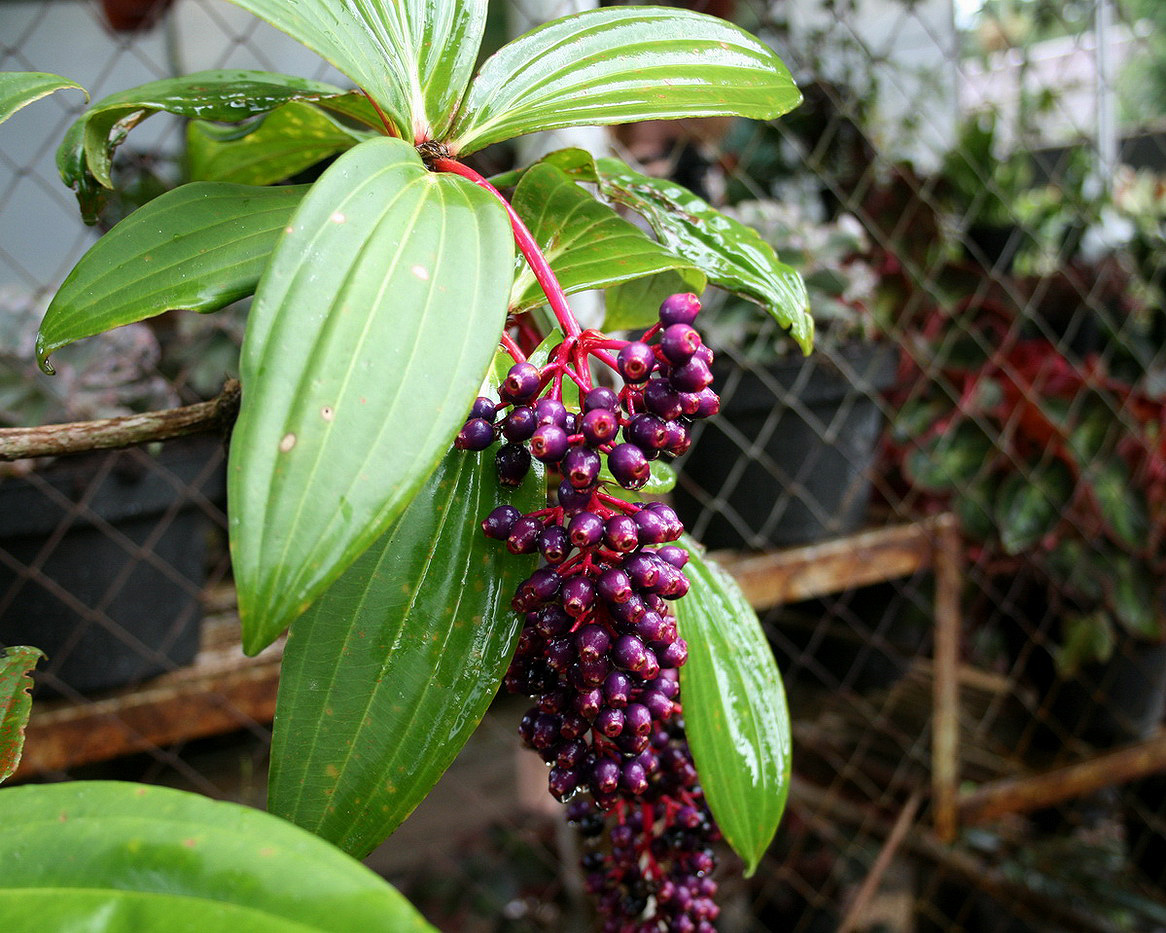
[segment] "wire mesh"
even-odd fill
[[[757,312],[727,294],[711,298],[709,340],[718,354],[723,412],[699,431],[673,498],[695,535],[737,560],[772,560],[771,582],[798,556],[819,574],[813,586],[763,603],[760,614],[786,681],[796,745],[789,811],[767,856],[749,880],[725,853],[722,931],[1166,929],[1166,779],[1163,762],[1166,649],[1162,640],[1163,220],[1166,213],[1163,14],[1154,1],[696,0],[679,5],[733,19],[774,45],[806,95],[798,111],[771,124],[716,120],[622,127],[553,142],[608,147],[651,173],[669,175],[756,228],[809,282],[819,348],[804,362]],[[18,620],[72,613],[87,627],[68,634],[40,676],[24,780],[111,776],[167,783],[262,806],[279,650],[245,663],[236,650],[219,443],[209,442],[177,466],[149,450],[96,458],[58,481],[40,464],[0,483],[0,520],[19,527],[0,543],[0,643]],[[513,735],[523,705],[500,700],[432,796],[369,862],[401,886],[443,930],[572,930],[591,926],[570,836]],[[0,69],[57,71],[84,83],[93,97],[194,68],[255,67],[343,82],[327,65],[235,7],[212,0],[178,0],[133,33],[110,29],[106,4],[86,1],[0,5]],[[0,410],[9,425],[83,417],[210,397],[233,370],[245,307],[211,318],[163,316],[142,327],[144,375],[115,379],[99,368],[109,349],[61,361],[70,391],[42,389],[22,330],[6,335]],[[82,101],[61,93],[13,117],[0,136],[0,303],[27,322],[92,240],[51,162],[54,148]],[[160,115],[132,134],[116,167],[133,194],[103,224],[182,179],[182,124]],[[945,667],[939,654],[935,516],[952,513],[961,529],[959,667]],[[493,2],[488,42],[594,3]],[[952,753],[959,833],[952,841],[935,836],[937,745]],[[79,582],[56,568],[75,529],[112,550]],[[134,632],[122,604],[147,603],[146,576],[170,586],[158,634]],[[145,500],[144,488],[178,493],[120,530],[99,508],[109,499]],[[132,652],[135,667],[112,689],[107,648],[88,645],[79,631],[101,633]],[[87,654],[100,674],[96,687],[71,679],[65,664]],[[514,146],[483,153],[484,167],[508,168]],[[48,536],[34,543],[23,520],[44,513]],[[945,688],[958,698],[954,718],[935,704]],[[8,505],[19,485],[40,504]],[[1117,755],[1141,742],[1134,764]]]

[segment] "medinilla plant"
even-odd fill
[[[708,929],[716,915],[710,844],[720,833],[753,870],[774,832],[788,792],[789,732],[780,679],[756,617],[731,580],[706,561],[665,504],[641,498],[668,491],[668,459],[688,448],[691,421],[717,411],[696,296],[709,283],[758,303],[808,351],[813,333],[802,280],[752,231],[671,182],[647,177],[618,161],[568,149],[491,180],[465,161],[483,147],[531,132],[562,127],[730,114],[769,120],[801,99],[781,60],[749,34],[712,16],[647,6],[596,10],[547,23],[506,45],[475,69],[488,0],[234,0],[322,55],[357,85],[355,90],[262,71],[215,71],[155,82],[98,101],[70,128],[57,163],[90,220],[114,185],[113,152],[139,122],[162,110],[187,118],[191,181],[138,209],[97,242],[64,282],[43,319],[37,350],[46,372],[55,349],[104,330],[174,309],[210,312],[253,294],[241,359],[242,405],[231,439],[228,482],[231,548],[245,651],[257,653],[288,628],[268,780],[271,811],[362,857],[408,816],[455,756],[501,685],[535,698],[519,732],[550,766],[548,784],[590,843],[583,863],[607,930]],[[595,288],[607,292],[603,330],[582,330],[566,296]],[[324,159],[332,160],[313,185],[274,185]],[[27,78],[38,94],[54,89],[50,75]],[[621,209],[639,212],[654,236],[623,218]]]

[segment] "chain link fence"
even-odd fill
[[[1163,266],[1166,211],[1166,24],[1155,0],[960,0],[693,0],[682,5],[736,20],[776,47],[805,91],[804,105],[773,125],[722,120],[635,125],[529,143],[609,148],[655,174],[669,175],[756,228],[807,279],[819,332],[818,350],[804,361],[754,309],[715,295],[708,318],[723,406],[681,462],[674,502],[694,534],[723,555],[758,608],[785,678],[794,726],[794,778],[786,817],[762,866],[747,880],[727,855],[721,930],[981,931],[1166,929],[1166,648],[1162,632],[1163,510],[1166,500]],[[262,805],[279,646],[252,660],[238,652],[225,534],[222,443],[208,439],[54,465],[16,463],[0,486],[0,643],[42,643],[56,625],[62,630],[42,670],[21,779],[127,777]],[[59,94],[13,117],[0,136],[0,416],[10,425],[85,418],[211,398],[233,369],[245,308],[208,317],[168,315],[62,352],[56,382],[36,375],[29,341],[48,297],[96,234],[83,226],[51,160],[57,142],[83,103],[76,94]],[[545,791],[540,763],[519,749],[514,730],[525,704],[501,699],[428,801],[370,860],[445,930],[589,930],[573,839]],[[0,68],[70,75],[97,97],[149,80],[203,68],[255,67],[339,82],[343,79],[287,38],[218,0],[177,0],[134,31],[114,30],[116,2],[0,3]],[[160,114],[132,135],[117,165],[129,193],[101,219],[104,226],[183,178],[183,126]],[[493,5],[488,43],[593,2],[511,0]],[[483,169],[505,170],[517,157],[514,148],[483,152]],[[105,549],[75,568],[81,546]]]

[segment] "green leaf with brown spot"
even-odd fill
[[[31,697],[29,692],[34,683],[29,674],[44,655],[39,649],[25,646],[15,646],[0,650],[0,783],[14,773],[19,763],[23,748],[25,731],[31,710]]]

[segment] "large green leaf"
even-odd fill
[[[658,274],[617,285],[606,292],[603,331],[610,332],[620,330],[645,329],[658,322],[659,307],[666,298],[672,294],[689,292],[700,295],[707,284],[707,278],[702,271],[693,267]]]
[[[31,710],[31,698],[29,692],[33,683],[29,673],[44,655],[39,649],[24,646],[8,647],[0,652],[0,782],[6,780],[16,769],[22,753],[25,730]]]
[[[989,472],[988,465],[995,449],[992,441],[978,424],[968,419],[940,432],[932,433],[910,449],[905,459],[906,472],[913,483],[933,489],[945,491],[959,491]]]
[[[444,137],[460,103],[475,64],[485,24],[488,0],[341,0],[291,3],[286,0],[232,0],[320,54],[378,102],[399,136],[410,141]]]
[[[472,733],[496,693],[515,646],[521,620],[508,606],[516,586],[535,567],[534,557],[516,557],[482,535],[480,521],[499,501],[510,501],[526,513],[545,503],[545,484],[533,471],[517,494],[500,495],[492,455],[452,451],[398,520],[292,625],[282,666],[269,781],[269,809],[361,858],[387,837],[427,794]]]
[[[602,288],[676,269],[692,270],[691,266],[661,246],[573,181],[571,177],[551,164],[539,163],[528,170],[515,190],[512,205],[534,236],[566,293]],[[528,267],[524,266],[512,289],[511,308],[525,310],[546,302],[545,295]]]
[[[0,928],[9,931],[166,931],[172,933],[299,931],[382,931],[394,933],[434,930],[406,900],[380,877],[327,843],[271,815],[233,803],[218,802],[185,791],[119,782],[71,782],[17,787],[0,791]]]
[[[274,109],[293,100],[321,100],[350,93],[329,84],[270,72],[240,70],[209,70],[182,77],[158,80],[105,97],[87,109],[67,134],[57,154],[58,167],[66,184],[74,186],[85,171],[105,187],[111,187],[110,170],[113,152],[133,128],[155,113],[167,112],[186,117],[234,123]]]
[[[362,143],[339,158],[312,187],[278,243],[251,310],[241,363],[243,401],[232,439],[229,473],[232,554],[246,651],[257,652],[302,612],[403,510],[443,454],[476,393],[503,327],[513,266],[513,239],[504,209],[490,194],[460,178],[429,173],[409,143],[380,137]]]
[[[1116,455],[1103,458],[1099,456],[1088,463],[1082,478],[1091,488],[1100,512],[1117,542],[1132,548],[1145,547],[1149,531],[1149,517],[1143,493],[1132,483],[1128,468]]]
[[[73,341],[175,309],[211,312],[253,293],[280,236],[307,190],[307,185],[270,188],[214,183],[190,183],[166,193],[144,205],[99,239],[79,261],[53,298],[37,336],[37,356],[43,367],[51,353]]]
[[[661,7],[636,7],[588,11],[553,21],[514,40],[488,59],[474,79],[451,132],[450,149],[463,155],[493,143],[531,132],[570,126],[637,122],[642,120],[727,115],[771,119],[795,107],[802,99],[787,69],[771,49],[743,30],[713,16]]]
[[[750,228],[716,210],[701,198],[672,181],[650,177],[634,171],[616,159],[600,159],[598,163],[601,190],[605,195],[642,215],[660,240],[670,251],[705,273],[712,284],[760,304],[781,326],[789,328],[791,335],[807,354],[812,346],[814,329],[805,286],[800,275],[791,267],[779,261],[771,246]]]
[[[187,158],[191,179],[263,185],[281,181],[331,156],[348,149],[372,135],[369,131],[351,129],[314,104],[293,101],[259,118],[255,124],[242,127],[193,120],[187,131]]]
[[[1073,477],[1063,462],[1056,460],[1047,464],[1032,468],[1024,473],[1018,472],[1009,475],[1001,484],[995,506],[995,513],[1002,549],[1009,555],[1020,554],[1034,547],[1056,527],[1065,511],[1072,495],[1074,482]]]
[[[70,80],[54,74],[37,72],[1,72],[0,77],[0,124],[20,109],[58,90],[65,89],[78,89],[84,93],[84,87]]]
[[[726,840],[745,862],[747,874],[753,874],[780,821],[788,794],[791,764],[790,724],[781,677],[757,616],[733,578],[703,557],[700,547],[687,537],[680,542],[691,555],[686,571],[692,586],[687,595],[675,604],[679,628],[688,645],[688,661],[681,669],[681,692],[688,740],[709,806]]]

